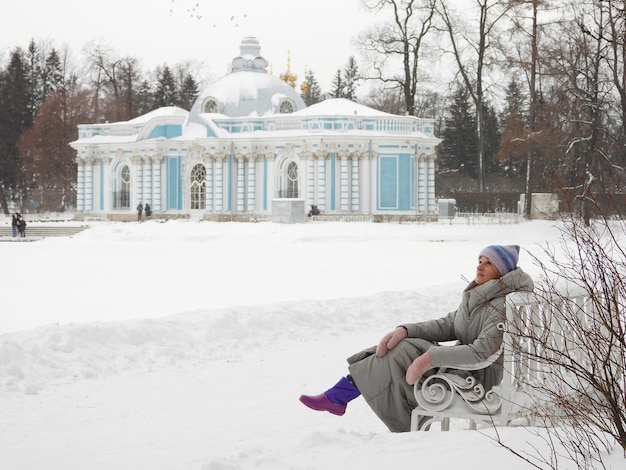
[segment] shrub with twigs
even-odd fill
[[[581,469],[602,464],[602,455],[620,446],[626,455],[626,253],[626,225],[620,220],[598,219],[589,224],[571,214],[563,222],[561,247],[545,245],[543,261],[535,255],[534,262],[541,268],[542,276],[537,281],[536,295],[549,307],[549,315],[539,312],[530,325],[526,325],[513,332],[514,347],[538,368],[523,385],[533,399],[531,410],[536,422],[547,425],[542,435],[546,436],[552,455],[538,456],[541,462],[551,468],[558,468],[558,457],[563,453]],[[571,301],[572,294],[582,294],[579,301]]]

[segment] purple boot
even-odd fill
[[[342,377],[338,383],[330,389],[323,393],[315,396],[301,395],[299,399],[304,405],[314,410],[321,411],[325,411],[340,416],[344,415],[348,402],[361,395],[355,384],[345,377]]]

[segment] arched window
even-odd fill
[[[287,168],[287,179],[286,198],[298,198],[298,167],[296,163],[292,161],[289,164]]]
[[[294,106],[292,102],[288,100],[285,100],[281,102],[279,112],[282,114],[286,114],[293,113],[294,111]]]
[[[206,169],[204,165],[200,164],[196,164],[191,171],[191,189],[190,200],[191,204],[190,208],[193,210],[202,210],[206,208]]]
[[[217,113],[219,112],[218,103],[214,98],[208,98],[204,104],[204,107],[203,112],[206,113]]]
[[[128,165],[124,165],[120,171],[120,189],[117,196],[117,207],[122,208],[130,208],[130,200],[131,178],[130,169]]]

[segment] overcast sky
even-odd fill
[[[358,0],[105,0],[19,0],[4,5],[0,21],[0,58],[6,59],[10,51],[17,46],[26,48],[31,38],[51,41],[59,50],[67,43],[75,56],[80,56],[84,46],[91,41],[101,41],[109,45],[122,56],[138,57],[146,70],[165,63],[172,65],[190,59],[205,63],[213,78],[222,76],[233,58],[238,55],[240,42],[244,36],[256,36],[260,43],[262,55],[269,61],[274,75],[279,75],[286,70],[288,50],[291,56],[291,71],[298,75],[297,84],[304,78],[305,65],[313,70],[324,92],[330,91],[333,77],[338,69],[343,69],[350,55],[359,56],[353,42],[354,37],[377,19],[373,14],[363,11]]]

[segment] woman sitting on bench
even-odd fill
[[[348,402],[362,395],[370,407],[392,432],[406,432],[410,430],[411,410],[417,406],[412,386],[430,369],[443,367],[453,369],[486,361],[500,352],[504,332],[497,326],[505,320],[505,296],[513,292],[534,290],[532,278],[518,267],[519,245],[490,245],[479,253],[475,278],[463,291],[459,307],[440,319],[401,325],[384,336],[377,346],[366,349],[347,358],[349,375],[342,377],[336,385],[319,395],[302,395],[299,400],[312,410],[325,411],[340,416],[345,413]],[[489,367],[473,372],[459,370],[454,372],[464,376],[471,373],[488,391],[502,380],[502,356]],[[457,344],[453,346],[440,346],[438,342],[457,340]]]

